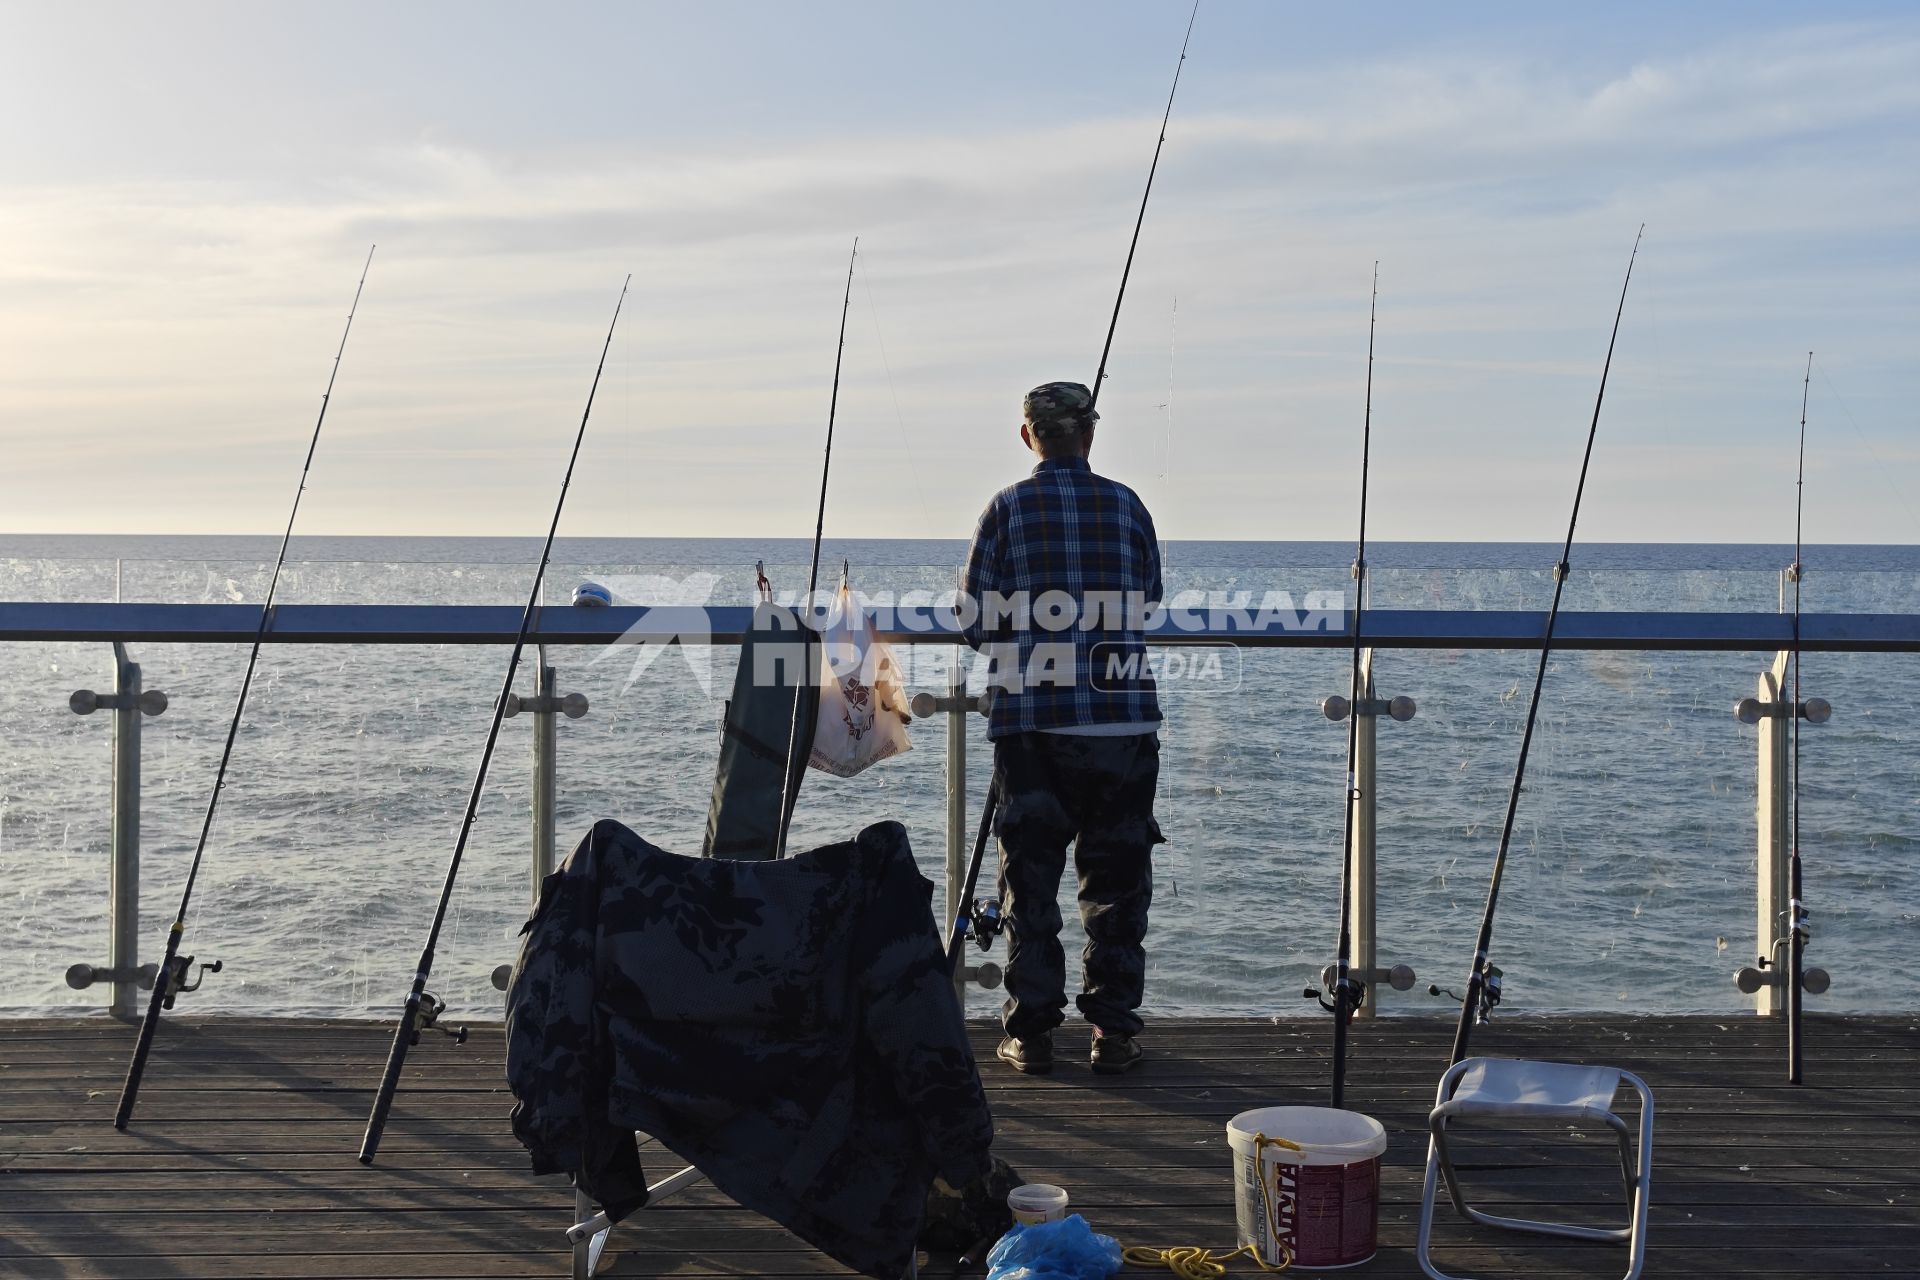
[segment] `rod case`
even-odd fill
[[[818,636],[789,607],[763,602],[755,608],[751,627],[743,640],[732,695],[725,706],[721,746],[702,851],[703,856],[739,860],[771,860],[778,856],[779,834],[791,817],[809,756],[820,699],[819,674],[821,655]],[[795,735],[795,723],[805,728]]]

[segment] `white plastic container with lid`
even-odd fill
[[[1012,1189],[1007,1195],[1007,1203],[1016,1221],[1024,1225],[1033,1226],[1048,1222],[1064,1221],[1069,1200],[1067,1192],[1059,1186],[1042,1183],[1029,1183]]]

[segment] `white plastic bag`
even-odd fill
[[[809,765],[840,777],[852,777],[879,761],[910,750],[907,727],[911,718],[900,672],[889,645],[873,639],[863,612],[856,604],[844,578],[822,631],[821,697]]]

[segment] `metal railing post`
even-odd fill
[[[1412,698],[1403,696],[1387,700],[1376,698],[1372,670],[1375,650],[1368,648],[1361,652],[1360,707],[1350,709],[1346,698],[1337,695],[1324,700],[1322,710],[1329,720],[1340,721],[1353,711],[1359,716],[1355,737],[1354,786],[1358,793],[1352,827],[1352,844],[1349,850],[1352,881],[1349,922],[1351,938],[1350,973],[1366,986],[1366,992],[1354,1010],[1355,1017],[1370,1018],[1377,1015],[1376,987],[1384,981],[1398,990],[1411,989],[1416,975],[1410,967],[1400,963],[1385,971],[1379,967],[1377,951],[1376,796],[1376,722],[1382,714],[1400,722],[1412,719],[1418,709]],[[1323,986],[1332,987],[1332,978],[1323,973]]]
[[[966,683],[966,649],[956,645],[949,680],[949,708],[946,714],[946,907],[942,920],[949,923],[958,916],[969,854],[967,843],[967,763],[965,687]],[[954,975],[955,990],[964,1011],[966,988],[966,966],[961,965]]]
[[[966,694],[968,649],[956,646],[954,663],[949,675],[947,694],[940,696],[927,692],[915,694],[910,701],[912,715],[923,720],[942,714],[946,716],[946,814],[947,818],[945,915],[943,927],[969,908],[962,901],[971,850],[968,838],[966,768],[966,716],[973,711],[986,715],[991,699]],[[989,960],[976,964],[960,963],[954,975],[955,988],[964,1011],[967,984],[972,981],[989,990],[1000,986],[1001,969]]]
[[[1794,708],[1788,683],[1791,652],[1780,651],[1769,669],[1759,675],[1756,696],[1738,701],[1734,716],[1743,723],[1757,725],[1756,818],[1757,839],[1755,959],[1735,973],[1735,984],[1741,992],[1754,996],[1756,1014],[1769,1017],[1785,1008],[1786,944],[1792,926],[1789,863],[1791,840],[1791,746],[1794,714],[1811,724],[1823,724],[1831,717],[1831,705],[1823,698],[1809,698]],[[1824,969],[1810,968],[1803,970],[1803,991],[1821,995],[1831,983]]]
[[[130,1019],[139,1015],[139,984],[129,975],[138,965],[141,774],[141,723],[144,717],[135,703],[142,691],[141,668],[117,652],[116,694],[121,698],[113,713],[113,786],[110,887],[109,966],[116,973],[109,1013],[114,1017]]]
[[[535,699],[537,706],[533,713],[533,761],[532,816],[533,825],[531,901],[536,904],[542,883],[555,867],[556,818],[555,797],[557,774],[557,730],[555,709],[555,668],[545,663],[543,654],[536,672]]]
[[[1758,725],[1757,821],[1758,845],[1756,892],[1756,953],[1768,967],[1779,960],[1786,927],[1785,914],[1789,900],[1788,861],[1790,838],[1790,722],[1781,716],[1765,715]],[[1763,702],[1774,706],[1784,699],[1789,653],[1777,654],[1771,670],[1760,675],[1757,693]],[[1785,990],[1769,982],[1755,992],[1755,1012],[1769,1017],[1784,1007]]]
[[[1376,917],[1377,890],[1376,873],[1376,715],[1362,714],[1357,725],[1354,770],[1359,799],[1353,819],[1353,843],[1350,852],[1353,881],[1351,903],[1352,962],[1364,975],[1377,968]],[[1373,652],[1367,649],[1362,656],[1360,696],[1367,701],[1375,697],[1371,670]],[[1355,1016],[1368,1019],[1376,1015],[1376,999],[1363,999],[1355,1010]]]
[[[131,1020],[141,1015],[140,989],[152,987],[153,973],[141,969],[138,960],[141,779],[141,723],[145,716],[162,714],[169,703],[161,691],[143,692],[141,667],[129,659],[122,643],[114,642],[115,691],[104,697],[84,688],[70,695],[69,708],[82,716],[103,708],[113,711],[108,963],[105,967],[83,964],[72,965],[66,972],[67,985],[79,991],[101,981],[114,984],[109,1010],[112,1017]]]
[[[529,696],[509,694],[504,716],[509,719],[528,712],[533,720],[532,751],[532,840],[530,909],[537,907],[543,880],[556,869],[558,715],[577,720],[589,712],[590,704],[584,694],[557,695],[557,670],[546,661],[545,646],[539,646],[539,656],[535,668],[535,692]],[[505,992],[511,977],[512,965],[499,965],[492,973],[494,988]]]

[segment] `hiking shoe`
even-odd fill
[[[1054,1059],[1051,1034],[1043,1034],[1036,1037],[1021,1039],[1009,1036],[1003,1039],[997,1050],[997,1057],[1018,1071],[1027,1074],[1047,1074],[1052,1071]]]
[[[1090,1062],[1092,1070],[1099,1074],[1120,1074],[1130,1069],[1140,1061],[1145,1054],[1131,1036],[1106,1033],[1096,1030],[1091,1045]]]

